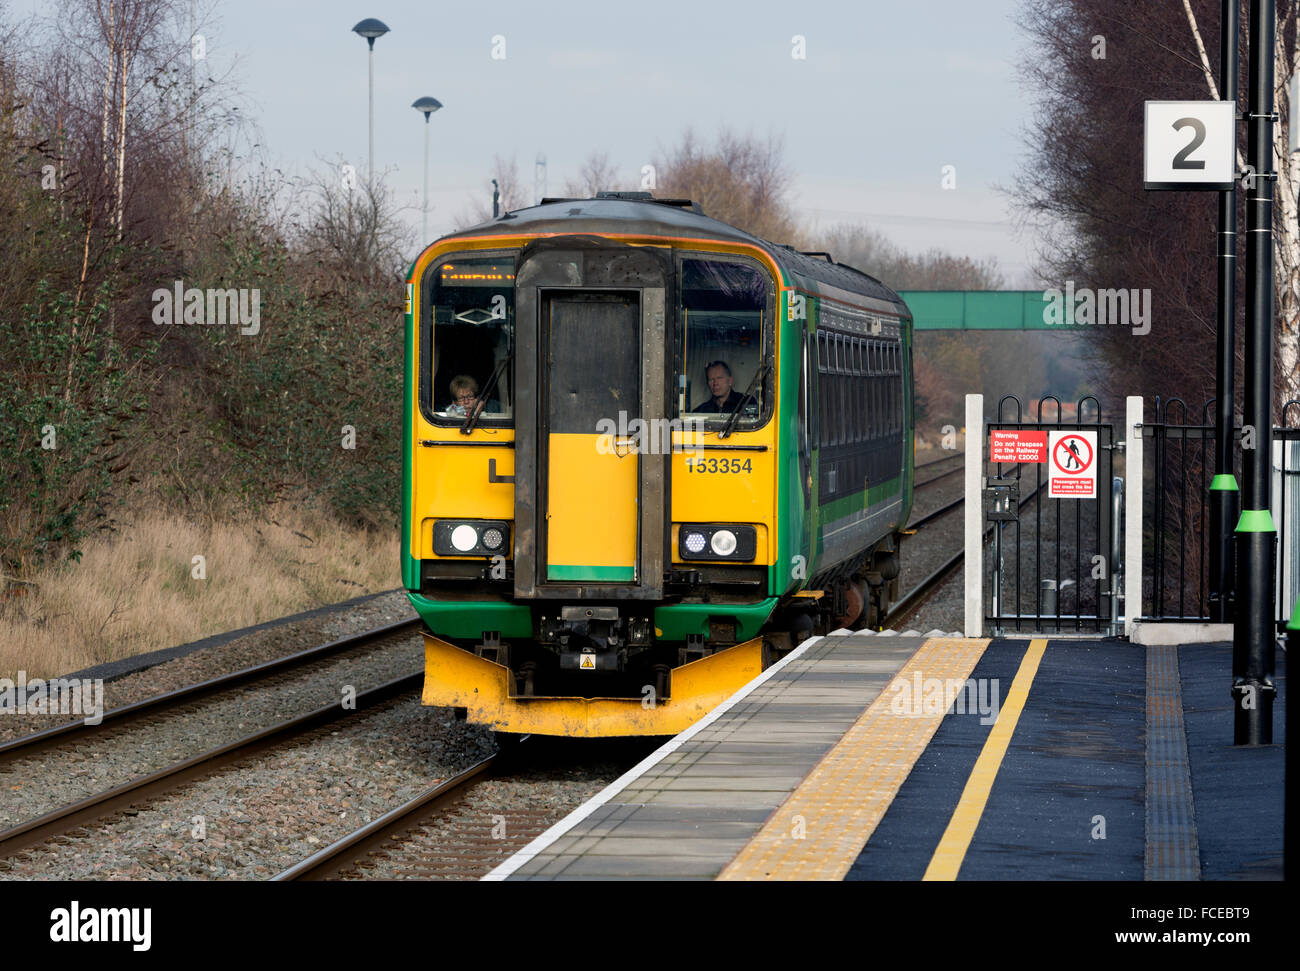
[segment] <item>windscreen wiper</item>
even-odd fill
[[[460,429],[462,434],[470,434],[475,426],[481,413],[481,408],[486,404],[506,367],[513,358],[513,351],[500,361],[488,381],[475,399],[467,413],[466,419]]]
[[[753,396],[756,387],[767,372],[769,365],[765,362],[756,372],[747,390],[735,409],[731,414],[723,428],[718,434],[719,439],[724,439],[730,436],[742,413],[743,408]]]

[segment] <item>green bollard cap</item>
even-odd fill
[[[1263,533],[1277,532],[1269,509],[1261,510],[1242,510],[1235,532],[1242,533],[1252,532]]]

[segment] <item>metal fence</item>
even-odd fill
[[[1144,450],[1144,508],[1150,511],[1143,525],[1143,619],[1155,621],[1208,621],[1210,617],[1209,594],[1209,523],[1210,484],[1213,478],[1216,434],[1212,417],[1215,403],[1212,398],[1189,423],[1188,407],[1180,398],[1154,399],[1155,421],[1143,422],[1142,434],[1148,445]],[[1278,537],[1276,615],[1279,626],[1285,626],[1300,594],[1300,401],[1290,401],[1282,410],[1282,426],[1273,428],[1272,471],[1272,508]],[[1240,442],[1241,428],[1236,428],[1235,435]]]
[[[985,619],[996,633],[1034,631],[1115,633],[1121,578],[1117,574],[1122,562],[1118,509],[1121,501],[1113,474],[1113,454],[1117,447],[1112,423],[1103,420],[1100,401],[1089,394],[1073,406],[1073,421],[1066,416],[1063,403],[1052,395],[1039,401],[1032,416],[1026,416],[1019,398],[1008,394],[998,401],[996,420],[988,423],[985,441],[997,430],[1096,432],[1096,498],[1049,498],[1047,463],[985,463],[985,511],[992,547],[989,606]]]

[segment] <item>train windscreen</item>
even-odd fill
[[[680,365],[676,383],[678,414],[727,416],[739,410],[742,417],[757,417],[765,413],[764,382],[759,376],[764,346],[763,328],[769,288],[765,274],[748,263],[715,259],[684,258],[681,263],[677,343]]]
[[[462,419],[484,398],[480,414],[482,421],[507,420],[512,416],[512,374],[508,362],[513,349],[514,305],[514,262],[511,258],[479,259],[453,259],[437,268],[433,292],[432,412],[439,417]]]

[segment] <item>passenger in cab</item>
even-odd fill
[[[733,413],[739,406],[744,396],[733,389],[733,378],[730,368],[726,362],[719,360],[707,364],[705,374],[711,396],[707,401],[695,407],[692,412],[710,414]]]
[[[453,402],[446,408],[444,413],[448,416],[467,417],[478,396],[479,390],[479,383],[471,376],[462,374],[454,377],[451,381],[449,387]],[[490,413],[500,411],[500,406],[494,399],[479,405],[477,411]]]

